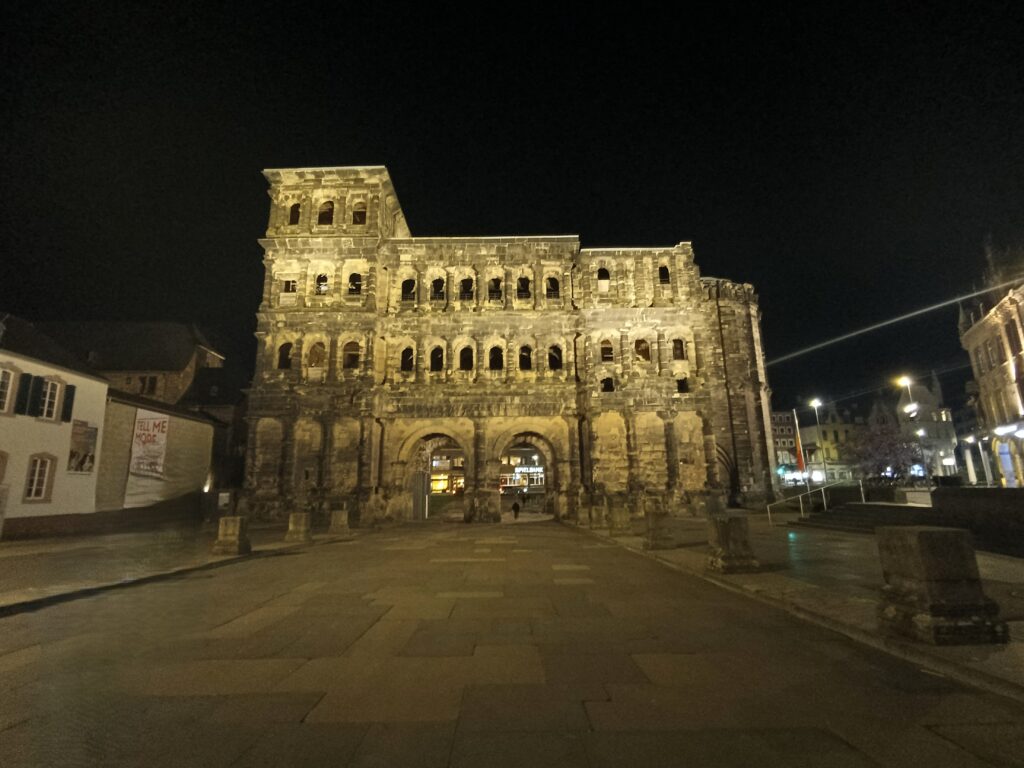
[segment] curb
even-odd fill
[[[103,583],[55,594],[43,596],[0,606],[0,619],[23,613],[31,612],[55,605],[123,588],[138,586],[170,579],[191,573],[215,569],[245,561],[285,554],[315,546],[354,541],[358,536],[332,538],[308,543],[298,543],[266,550],[256,550],[244,555],[226,556],[199,564],[157,572],[119,581]]]
[[[619,543],[612,537],[606,537],[587,528],[573,526],[582,533],[600,539],[606,539],[620,548],[635,555],[649,559],[678,572],[693,576],[732,592],[785,612],[801,620],[840,634],[856,642],[900,659],[931,670],[960,683],[1024,703],[1024,687],[980,671],[971,669],[932,655],[918,646],[900,639],[874,634],[764,593],[750,590],[704,571],[696,571],[663,558],[652,552],[634,549]]]

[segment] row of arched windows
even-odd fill
[[[317,218],[316,222],[318,226],[329,226],[334,224],[335,205],[334,201],[325,201],[317,208]],[[367,214],[366,204],[361,202],[353,205],[351,212],[351,225],[365,225]],[[294,226],[300,224],[301,210],[301,203],[293,203],[288,209],[288,226]]]
[[[327,349],[323,342],[318,341],[311,345],[306,354],[306,368],[320,368],[325,366],[327,361]],[[342,369],[357,369],[360,364],[360,344],[352,340],[342,347]],[[290,341],[278,346],[277,359],[277,370],[288,370],[292,368],[292,358],[294,347]],[[500,346],[492,346],[488,351],[488,370],[503,370],[505,366],[504,348]],[[475,354],[472,346],[465,346],[458,352],[459,370],[475,370]],[[518,353],[519,370],[527,371],[534,369],[534,349],[529,346],[521,346]],[[444,349],[440,346],[434,346],[429,353],[429,371],[440,372],[444,370]],[[548,349],[547,363],[550,370],[561,370],[563,366],[563,351],[559,345],[551,345]],[[401,352],[399,358],[399,370],[407,372],[415,371],[415,350],[411,347],[406,347]]]
[[[651,346],[649,342],[643,339],[637,339],[634,344],[635,359],[647,362],[651,362]],[[613,342],[604,338],[599,344],[599,357],[601,362],[615,362],[615,355]],[[684,339],[672,339],[672,360],[687,360],[686,345]]]
[[[610,292],[611,282],[611,274],[608,268],[601,267],[596,270],[597,290],[598,293],[606,293]],[[671,280],[670,268],[666,265],[660,265],[658,268],[658,283],[661,285],[671,285]]]
[[[504,299],[504,286],[502,277],[494,277],[486,280],[483,287],[488,300],[499,301]],[[459,281],[456,296],[460,301],[473,301],[476,297],[477,284],[473,277],[467,277]],[[448,288],[446,278],[438,277],[430,281],[428,294],[431,301],[445,301],[448,297]],[[414,302],[417,298],[417,281],[414,277],[402,280],[400,287],[401,302]],[[533,297],[533,283],[529,277],[519,276],[515,283],[515,296],[519,299],[529,299]],[[547,277],[544,281],[544,296],[548,299],[560,299],[560,281],[555,277]]]

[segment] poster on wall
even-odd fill
[[[164,477],[164,462],[166,451],[168,426],[171,418],[167,415],[139,409],[136,414],[131,453],[130,474],[160,478]]]
[[[74,420],[72,426],[69,456],[67,466],[67,471],[77,473],[90,473],[94,470],[98,432],[98,428],[84,421]]]

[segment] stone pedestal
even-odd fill
[[[251,552],[251,545],[247,530],[247,518],[243,516],[226,516],[219,518],[218,537],[213,546],[212,551],[213,555],[243,555]]]
[[[351,534],[351,530],[349,526],[347,505],[342,505],[341,509],[332,509],[330,517],[330,525],[328,533],[335,536],[347,536]]]
[[[648,505],[646,519],[647,526],[643,548],[650,550],[657,550],[674,549],[677,545],[672,525],[672,516],[663,511],[652,509],[652,505]]]
[[[308,543],[312,541],[312,526],[311,514],[307,512],[296,512],[289,515],[289,523],[288,530],[285,537],[285,542],[302,543]]]
[[[999,606],[984,595],[970,533],[961,529],[924,526],[894,526],[875,529],[885,584],[882,590],[883,600],[879,607],[879,622],[883,630],[935,645],[955,645],[1004,643],[1009,640],[1008,625],[998,618]]]
[[[610,505],[608,523],[610,536],[627,536],[632,535],[633,531],[629,510],[622,504],[617,502]]]
[[[744,516],[721,515],[709,517],[708,522],[709,543],[711,548],[707,569],[721,573],[734,573],[757,572],[761,567],[753,552],[749,542],[749,528],[748,519]]]

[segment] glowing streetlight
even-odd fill
[[[918,409],[918,405],[914,402],[911,387],[913,381],[908,375],[902,375],[894,382],[900,387],[905,387],[908,395],[908,404],[903,409],[904,413],[912,417]]]
[[[817,427],[819,449],[821,453],[823,468],[822,472],[823,476],[822,483],[823,487],[822,489],[823,509],[827,511],[827,499],[824,491],[824,487],[827,483],[827,464],[819,415],[819,409],[823,404],[819,398],[815,398],[808,404],[814,409]]]

